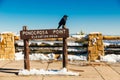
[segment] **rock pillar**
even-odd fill
[[[90,33],[88,36],[88,61],[92,61],[99,60],[100,59],[100,55],[104,55],[104,48],[103,39],[103,35],[101,33],[97,32],[93,33]]]
[[[0,59],[3,60],[13,60],[14,58],[15,52],[14,39],[14,34],[12,33],[1,33],[0,36]]]

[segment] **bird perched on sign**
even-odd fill
[[[58,30],[62,25],[62,28],[67,28],[65,27],[66,21],[68,16],[66,15],[64,15],[60,21],[58,25],[58,29],[57,27]]]

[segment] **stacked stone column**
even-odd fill
[[[3,60],[13,60],[14,58],[15,52],[14,39],[14,34],[12,33],[4,33],[0,34],[0,59]]]
[[[93,33],[90,33],[88,36],[88,61],[92,61],[99,60],[101,55],[104,55],[104,50],[103,37],[101,33],[97,32]]]

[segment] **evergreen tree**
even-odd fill
[[[84,35],[85,34],[81,29],[80,34],[80,35]]]

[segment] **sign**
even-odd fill
[[[69,37],[69,30],[67,29],[46,29],[44,30],[24,30],[20,31],[20,35],[21,39],[37,39],[50,38],[65,38]]]
[[[20,32],[20,38],[23,39],[24,43],[24,69],[30,70],[30,66],[29,55],[29,39],[36,39],[51,38],[63,38],[63,68],[66,68],[67,66],[67,59],[68,61],[67,57],[67,53],[68,55],[67,50],[67,37],[69,37],[69,30],[67,29],[52,29],[38,30],[27,30],[27,26],[23,26],[23,30],[21,31]]]

